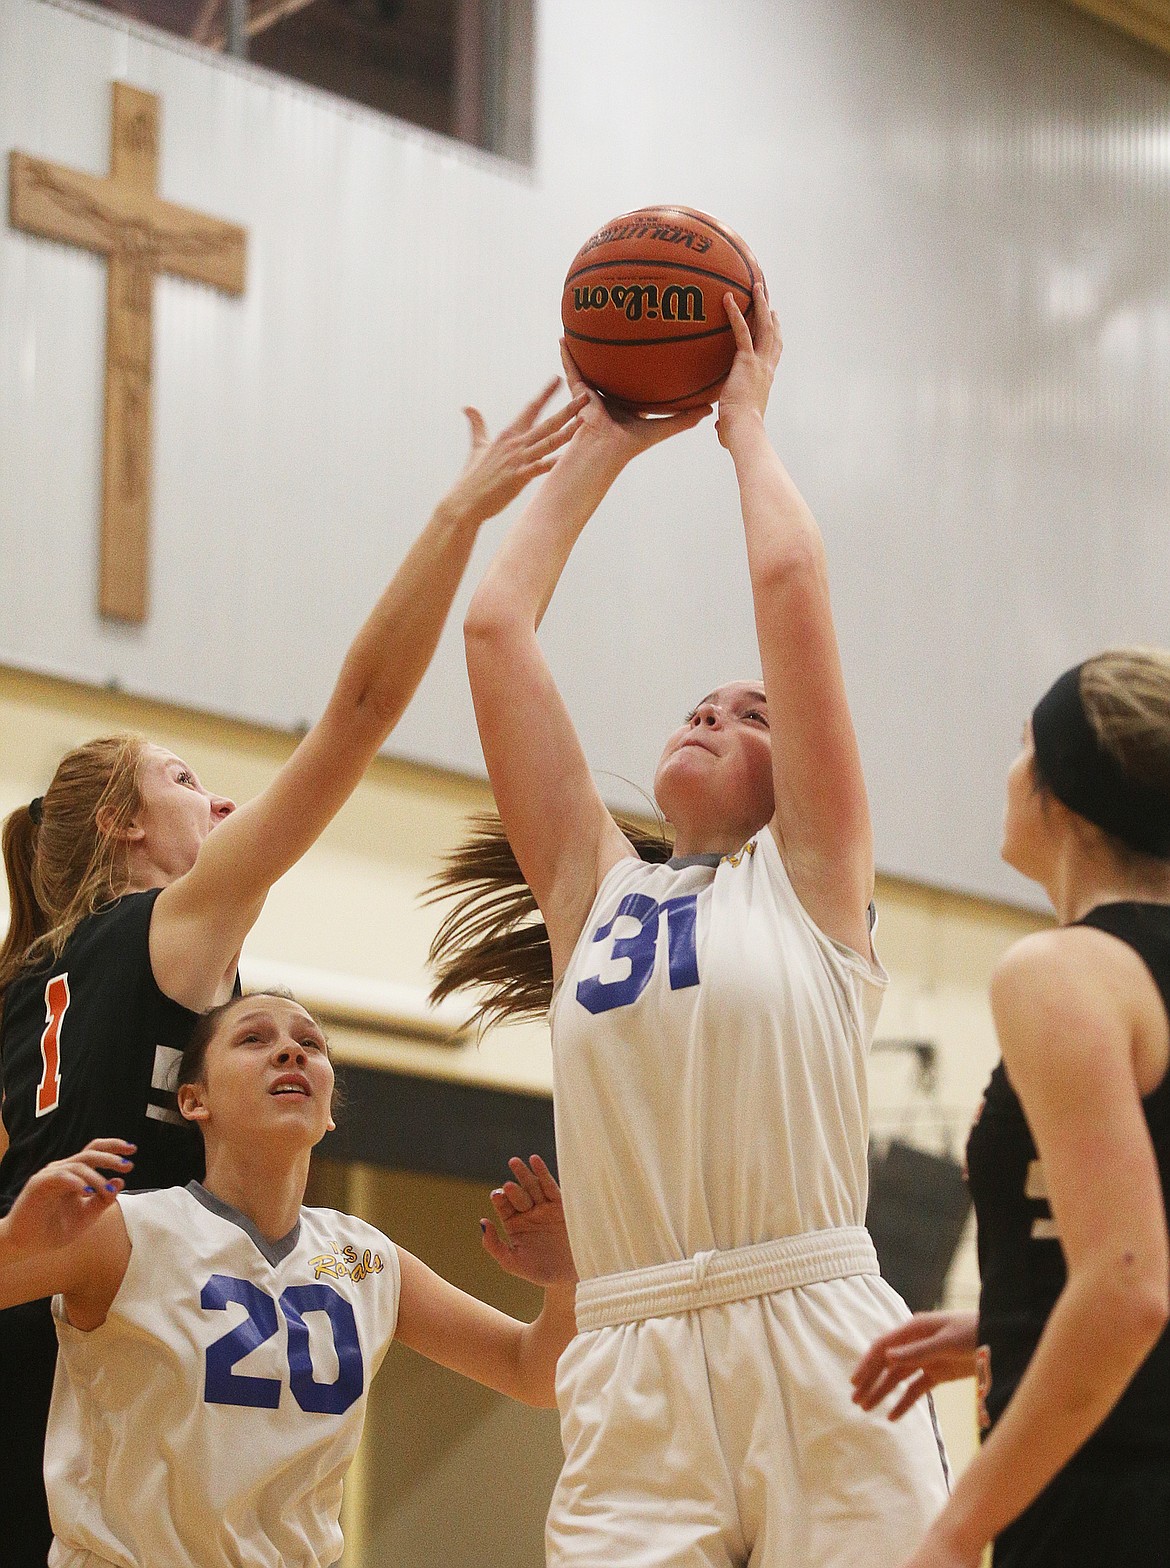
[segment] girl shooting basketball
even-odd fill
[[[566,1461],[548,1519],[549,1563],[630,1568],[857,1564],[894,1568],[946,1497],[944,1465],[926,1406],[911,1429],[866,1427],[847,1397],[845,1372],[878,1323],[893,1326],[906,1310],[881,1279],[864,1223],[866,1188],[865,1056],[886,979],[869,946],[873,867],[868,806],[829,607],[823,548],[815,522],[769,443],[763,420],[782,341],[762,287],[755,290],[753,333],[727,294],[737,351],[719,403],[718,433],[738,476],[763,679],[728,683],[706,695],[665,745],[654,793],[675,837],[648,865],[605,808],[537,640],[537,628],[578,535],[625,464],[652,444],[694,426],[709,409],[649,422],[610,411],[592,395],[572,442],[503,545],[472,601],[465,627],[469,672],[486,763],[514,858],[545,922],[536,932],[505,893],[503,855],[491,843],[452,866],[448,886],[472,891],[448,919],[437,948],[441,989],[490,977],[489,1013],[551,1006],[557,1141],[579,1286],[579,1333],[557,1370]]]
[[[177,1072],[179,1112],[202,1131],[207,1157],[204,1183],[120,1196],[135,1150],[123,1140],[101,1139],[30,1178],[0,1228],[0,1304],[52,1294],[61,1348],[44,1458],[54,1529],[53,1568],[237,1568],[319,1568],[342,1555],[339,1515],[343,1479],[360,1437],[370,1383],[392,1338],[499,1391],[534,1404],[552,1404],[555,1361],[574,1330],[573,1271],[556,1185],[543,1163],[512,1161],[515,1179],[492,1196],[509,1241],[487,1226],[483,1244],[507,1271],[546,1287],[544,1310],[533,1324],[520,1323],[457,1290],[368,1224],[351,1216],[302,1206],[311,1150],[330,1125],[333,1072],[324,1038],[304,1008],[281,996],[253,995],[231,1001],[196,1024]]]
[[[1166,1201],[1170,1154],[1170,654],[1125,649],[1101,654],[1062,675],[1036,707],[1021,752],[1008,775],[1003,857],[1045,889],[1062,924],[1015,944],[996,970],[990,996],[1003,1057],[992,1076],[968,1144],[969,1179],[977,1217],[982,1288],[978,1314],[925,1313],[876,1341],[855,1372],[856,1400],[869,1410],[900,1388],[889,1417],[899,1420],[934,1383],[974,1374],[980,1356],[986,1441],[912,1561],[913,1568],[974,1568],[992,1537],[995,1568],[1133,1568],[1166,1563],[1170,1539],[1170,1353]]]
[[[478,412],[469,408],[473,448],[463,473],[415,543],[350,648],[327,709],[265,791],[237,811],[231,801],[208,792],[181,758],[136,736],[93,740],[64,757],[43,797],[9,815],[2,836],[12,915],[0,955],[0,1061],[8,1150],[0,1164],[0,1212],[5,1211],[32,1173],[100,1136],[116,1135],[137,1144],[133,1184],[151,1188],[185,1182],[203,1171],[200,1141],[178,1114],[169,1087],[171,1069],[197,1014],[232,995],[239,951],[273,883],[305,853],[347,799],[411,698],[430,660],[480,526],[550,466],[572,431],[580,399],[542,420],[554,382],[492,441]],[[0,1514],[0,1560],[6,1568],[43,1567],[50,1537],[35,1442],[44,1429],[57,1346],[46,1303],[40,1303],[0,1318],[0,1429],[13,1438]]]

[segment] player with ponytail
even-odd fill
[[[481,524],[506,506],[534,476],[547,472],[573,429],[581,398],[542,419],[555,381],[492,441],[477,410],[468,410],[473,444],[465,470],[438,506],[353,642],[324,713],[263,792],[241,807],[205,788],[191,768],[167,749],[136,736],[106,736],[64,756],[43,794],[8,817],[2,837],[13,918],[0,955],[0,1067],[8,1149],[0,1163],[0,1214],[7,1210],[32,1174],[98,1137],[124,1138],[137,1146],[132,1181],[146,1188],[183,1183],[202,1172],[202,1146],[176,1108],[171,1076],[196,1016],[233,995],[239,951],[274,882],[308,850],[354,789],[408,703],[428,666]],[[50,1537],[39,1458],[57,1348],[46,1301],[0,1315],[0,1430],[5,1432],[4,1507],[0,1511],[0,1561],[7,1568],[43,1567]]]
[[[605,808],[536,634],[577,537],[625,465],[650,446],[698,424],[703,412],[645,421],[591,399],[571,445],[507,537],[474,597],[465,623],[468,666],[484,754],[511,852],[486,833],[449,863],[443,888],[459,901],[438,939],[439,988],[486,982],[485,1017],[549,1009],[558,1157],[579,1284],[578,1333],[557,1368],[565,1464],[548,1517],[550,1568],[762,1568],[859,1563],[894,1568],[946,1498],[945,1464],[926,1405],[900,1430],[869,1421],[849,1401],[848,1374],[871,1337],[909,1316],[882,1278],[866,1229],[866,1056],[886,978],[871,948],[872,840],[867,799],[830,609],[824,549],[815,521],[770,443],[764,418],[781,347],[778,324],[760,288],[749,325],[727,296],[738,352],[720,398],[717,430],[737,480],[763,678],[725,682],[704,696],[666,742],[653,784],[669,832],[637,840]],[[661,612],[678,624],[702,610],[664,593]]]

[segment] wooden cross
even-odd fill
[[[12,151],[10,161],[10,220],[13,226],[108,256],[106,375],[99,610],[105,616],[141,624],[147,611],[151,471],[150,412],[153,274],[164,272],[208,283],[236,296],[244,289],[245,231],[239,227],[169,203],[157,196],[159,101],[157,96],[120,82],[114,82],[110,176],[94,176]]]

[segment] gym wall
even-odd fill
[[[825,529],[848,680],[873,796],[879,863],[891,875],[1026,902],[1030,891],[997,861],[1003,774],[1032,701],[1064,664],[1109,641],[1165,642],[1170,561],[1170,295],[1163,242],[1170,223],[1170,72],[1163,59],[1052,0],[593,0],[546,0],[538,12],[533,168],[506,163],[66,0],[0,0],[0,145],[101,173],[106,168],[111,78],[162,94],[162,194],[248,227],[248,288],[237,302],[177,279],[155,283],[154,609],[143,631],[100,623],[94,609],[106,267],[96,256],[0,228],[0,661],[289,729],[318,713],[348,638],[463,458],[462,404],[478,403],[496,427],[555,369],[562,272],[585,235],[618,211],[666,199],[710,209],[745,234],[764,264],[787,340],[769,427]],[[581,542],[543,634],[606,793],[626,805],[649,780],[662,736],[703,691],[757,663],[733,476],[709,426],[649,455],[621,480]],[[480,766],[456,615],[430,676],[391,745],[395,756],[476,774]],[[497,523],[482,541],[472,581],[500,533]]]

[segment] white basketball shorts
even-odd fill
[[[851,1372],[874,1338],[907,1319],[907,1307],[881,1277],[868,1232],[850,1228],[815,1233],[586,1282],[578,1290],[578,1334],[561,1358],[556,1380],[566,1461],[552,1501],[545,1535],[550,1568],[900,1568],[946,1500],[950,1478],[930,1400],[919,1401],[896,1425],[851,1403]]]

